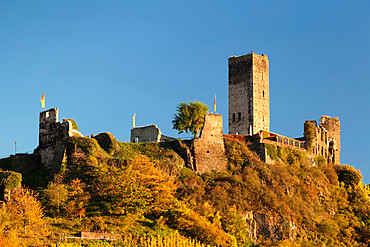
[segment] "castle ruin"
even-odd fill
[[[132,129],[131,130],[131,136],[130,138],[132,143],[154,142],[159,142],[172,141],[177,139],[163,135],[161,130],[155,125],[146,125],[148,126],[136,127]]]
[[[44,111],[40,113],[39,128],[39,145],[37,149],[36,149],[40,155],[41,160],[41,164],[48,170],[52,169],[53,164],[60,164],[64,158],[65,152],[66,141],[69,137],[76,136],[84,136],[72,127],[72,122],[67,120],[62,122],[58,122],[58,117],[59,113],[58,108],[51,108],[51,109]]]
[[[265,143],[289,147],[297,150],[308,151],[311,156],[324,156],[329,163],[340,164],[340,153],[341,149],[340,138],[340,123],[337,117],[322,116],[318,123],[313,120],[307,120],[304,125],[304,136],[299,138],[292,138],[270,132],[269,81],[269,63],[267,55],[260,55],[253,53],[228,59],[229,73],[228,85],[229,91],[229,111],[228,116],[229,134],[249,136],[255,145],[255,150],[263,161],[268,161]],[[222,116],[218,114],[206,114],[203,128],[200,137],[192,140],[185,141],[163,135],[160,129],[155,125],[132,128],[131,133],[131,143],[172,141],[177,152],[184,160],[187,166],[200,174],[213,171],[227,171],[227,159],[225,153]],[[84,137],[77,129],[73,120],[58,121],[58,108],[51,109],[40,112],[39,133],[39,145],[33,154],[35,159],[34,163],[38,164],[51,174],[55,173],[62,162],[66,160],[66,150],[68,139],[74,136]],[[16,170],[22,170],[21,162],[17,162]],[[20,160],[24,156],[17,154],[14,159]]]
[[[304,137],[296,138],[291,138],[278,134],[269,132],[270,117],[269,102],[269,63],[266,54],[259,55],[252,52],[252,53],[236,57],[236,56],[228,58],[229,70],[229,134],[234,135],[258,135],[259,139],[258,143],[269,142],[279,145],[288,146],[305,150],[307,149],[314,154],[324,156],[329,163],[340,163],[340,123],[338,118],[332,118],[328,116],[321,116],[319,123],[318,127],[316,121],[306,121],[304,127],[305,131],[308,123],[314,123],[315,129],[312,134],[309,147],[307,144],[307,132],[304,133]]]
[[[329,163],[333,163],[340,164],[340,123],[338,117],[332,118],[329,116],[322,116],[319,121],[319,126],[317,126],[317,122],[314,120],[307,120],[304,125],[304,135],[306,140],[310,139],[311,145],[306,147],[311,153],[325,157]],[[310,136],[309,131],[309,124],[314,125],[314,131],[313,136]]]

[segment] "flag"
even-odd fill
[[[216,96],[215,94],[214,101],[214,113],[216,113]]]
[[[135,121],[136,113],[134,113],[133,118],[133,128],[135,128]]]
[[[41,98],[40,100],[41,102],[41,107],[44,108],[45,108],[45,93],[44,93]]]

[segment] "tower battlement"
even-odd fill
[[[58,122],[58,108],[51,108],[51,109],[40,112],[40,126],[46,124],[50,123],[54,123]]]

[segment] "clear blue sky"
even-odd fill
[[[268,55],[270,63],[270,81],[271,131],[294,137],[301,136],[305,119],[319,119],[321,115],[338,116],[341,122],[342,163],[347,163],[362,171],[365,183],[370,183],[369,107],[370,79],[370,1],[364,1],[137,1],[42,1],[0,1],[0,157],[14,153],[14,140],[20,152],[32,151],[38,144],[38,123],[41,95],[46,92],[46,108],[59,107],[61,118],[72,118],[76,120],[82,133],[88,135],[107,131],[113,133],[118,140],[128,140],[132,121],[132,115],[136,112],[137,125],[157,124],[164,134],[177,137],[177,132],[172,129],[171,121],[179,101],[200,100],[212,107],[214,94],[217,94],[217,109],[224,117],[224,132],[227,133],[228,85],[227,57],[248,53],[252,50]]]

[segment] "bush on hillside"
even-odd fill
[[[101,148],[105,150],[108,154],[112,155],[118,152],[119,152],[119,146],[116,140],[116,139],[111,133],[105,132],[106,133],[101,133],[93,137],[95,139],[96,139]]]
[[[355,186],[359,184],[362,178],[362,176],[359,171],[358,171],[354,168],[352,166],[346,165],[338,165],[334,166],[336,173],[337,173],[339,182],[343,182],[346,186]]]
[[[12,171],[0,171],[0,190],[8,189],[12,189],[20,186],[22,181],[22,175],[19,173]]]
[[[72,129],[77,130],[78,132],[78,129],[79,131],[78,126],[75,120],[71,119],[63,119],[63,121],[70,121],[72,124]]]
[[[88,156],[93,156],[98,153],[99,147],[100,147],[98,143],[95,139],[86,137],[79,137],[76,136],[69,138],[68,142],[76,147],[80,149]]]

